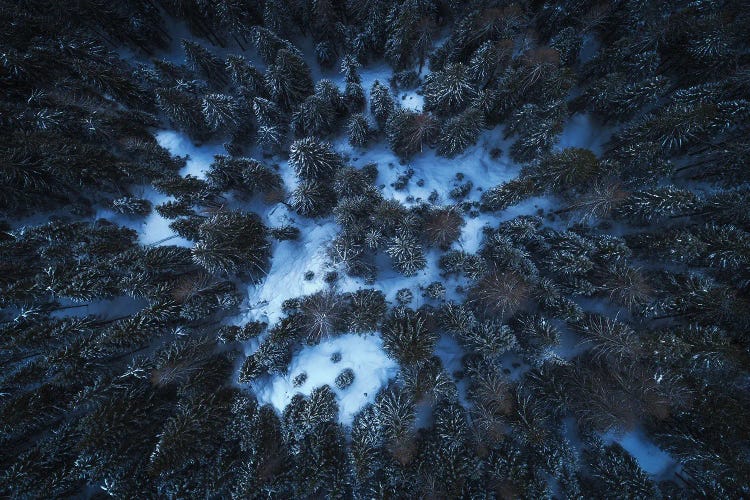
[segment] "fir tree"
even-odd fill
[[[267,68],[266,79],[272,97],[283,109],[289,109],[298,104],[315,91],[309,69],[302,58],[295,53],[286,49],[280,49],[276,53],[273,63]]]
[[[290,146],[290,162],[294,168],[296,173],[301,179],[308,180],[317,180],[330,179],[342,165],[341,157],[335,152],[330,144],[325,142],[320,141],[312,137],[308,137],[303,139],[296,141]]]
[[[407,159],[417,153],[422,152],[425,146],[432,144],[438,133],[437,121],[429,113],[421,113],[404,109],[400,109],[393,112],[388,119],[386,126],[387,137],[392,150],[402,159]]]
[[[439,154],[450,157],[462,152],[468,147],[476,143],[480,132],[484,125],[483,117],[481,112],[473,108],[469,108],[460,114],[447,120],[442,126],[438,140],[437,150]]]
[[[378,125],[382,131],[385,127],[386,123],[394,112],[395,108],[395,103],[389,89],[385,86],[381,84],[376,80],[373,84],[370,91],[370,110]]]
[[[423,87],[426,111],[433,111],[439,114],[446,115],[455,113],[464,109],[474,96],[476,91],[471,81],[466,67],[461,64],[449,64],[441,71],[432,73],[426,77]]]

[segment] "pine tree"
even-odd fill
[[[398,109],[391,114],[386,125],[386,132],[391,149],[402,159],[407,159],[419,152],[423,152],[424,146],[433,144],[438,132],[438,125],[436,119],[427,113],[421,113],[405,109]]]
[[[305,180],[320,180],[331,179],[337,170],[342,167],[342,160],[329,143],[320,141],[312,137],[308,137],[294,142],[290,147],[289,160],[295,170],[298,177]]]
[[[401,231],[392,238],[386,252],[392,259],[397,270],[406,276],[413,276],[427,265],[421,246],[414,236],[405,231]]]
[[[373,84],[370,91],[370,110],[378,125],[381,130],[385,128],[386,123],[394,112],[395,110],[395,103],[389,89],[376,80]]]
[[[198,229],[199,239],[192,251],[195,261],[211,272],[220,272],[232,274],[241,271],[255,277],[265,273],[268,256],[268,243],[266,239],[267,230],[258,217],[252,213],[229,212],[215,215],[205,220]]]
[[[187,62],[192,69],[197,72],[218,89],[220,89],[227,85],[228,79],[225,70],[224,63],[206,48],[192,41],[183,39],[181,42]]]
[[[442,115],[447,115],[462,111],[475,95],[476,91],[469,75],[469,70],[462,64],[448,64],[443,70],[429,74],[425,79],[423,89],[425,102],[424,107],[425,111],[432,111]]]
[[[385,323],[382,331],[384,348],[389,355],[395,359],[403,366],[421,363],[431,357],[434,346],[437,340],[437,335],[428,328],[422,315],[406,309],[402,314],[393,314]]]
[[[468,147],[475,144],[481,131],[484,126],[484,121],[482,113],[476,109],[470,107],[458,115],[449,119],[442,125],[439,137],[437,150],[440,155],[451,157],[462,152]]]
[[[371,134],[371,130],[367,120],[362,112],[351,115],[347,124],[347,131],[349,139],[349,143],[353,146],[362,147],[366,145]]]
[[[233,128],[237,126],[239,121],[238,112],[238,105],[233,97],[223,94],[207,94],[202,101],[202,110],[205,121],[212,130],[225,130]]]
[[[284,109],[290,109],[301,102],[315,91],[310,71],[303,59],[293,52],[286,49],[279,49],[276,53],[273,64],[269,65],[266,75],[267,84],[273,99]]]
[[[291,205],[299,214],[308,217],[321,217],[329,214],[335,205],[336,201],[335,192],[330,188],[328,184],[322,181],[312,180],[304,180],[299,183],[297,188],[293,191]]]

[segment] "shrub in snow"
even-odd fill
[[[332,354],[331,353],[330,360],[333,364],[338,363],[341,361],[342,357],[341,353],[337,351]]]
[[[396,299],[399,305],[408,305],[413,299],[413,292],[407,288],[397,290]]]
[[[335,283],[338,280],[339,276],[337,272],[335,271],[329,271],[331,272],[326,272],[324,276],[324,282],[325,282],[331,285]]]
[[[303,385],[307,380],[308,376],[306,372],[303,372],[294,377],[293,382],[292,380],[293,387],[299,387]]]
[[[295,141],[291,146],[289,154],[289,162],[295,170],[296,174],[303,180],[330,180],[342,165],[341,157],[334,150],[330,143],[324,142],[312,137],[309,137]]]
[[[300,235],[300,230],[297,226],[286,225],[284,226],[276,227],[270,229],[270,236],[279,241],[298,240]]]
[[[467,196],[471,191],[473,187],[473,183],[471,181],[467,181],[467,182],[460,184],[449,191],[449,198],[456,200],[460,200]]]
[[[423,295],[428,298],[439,300],[443,299],[445,297],[446,289],[444,285],[440,282],[436,281],[429,284],[424,290]]]
[[[343,390],[350,386],[354,382],[355,374],[351,368],[347,368],[340,373],[335,379],[335,383],[338,388]]]

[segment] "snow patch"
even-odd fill
[[[620,435],[615,435],[612,433],[608,433],[601,437],[606,444],[616,441],[630,454],[635,458],[641,468],[646,472],[655,476],[660,476],[673,470],[677,464],[675,460],[667,453],[655,445],[645,434],[642,429],[639,428]]]
[[[254,388],[258,399],[263,404],[269,403],[281,412],[290,403],[294,395],[298,393],[309,395],[314,389],[328,384],[334,392],[339,406],[339,421],[345,425],[350,425],[355,415],[366,405],[373,402],[378,391],[397,375],[398,369],[397,363],[386,355],[382,348],[382,340],[379,334],[365,335],[348,334],[326,340],[314,346],[305,346],[293,358],[285,375],[274,376],[268,383],[256,384]],[[346,368],[352,369],[355,375],[353,383],[348,387],[342,390],[335,385],[335,378]],[[298,387],[294,387],[293,379],[302,373],[308,374],[305,383]],[[331,359],[333,353],[341,353],[341,360],[335,364]]]

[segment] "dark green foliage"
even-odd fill
[[[296,173],[301,179],[311,181],[330,179],[342,165],[342,160],[329,143],[320,141],[312,137],[307,138],[296,141],[290,146],[290,157],[289,161],[294,168]]]
[[[307,343],[312,345],[317,343],[321,340],[338,333],[342,332],[344,327],[344,303],[341,297],[332,292],[318,292],[316,294],[304,297],[300,302],[299,309],[300,313],[299,318],[302,332],[305,336]]]
[[[624,496],[631,498],[653,498],[657,496],[657,489],[654,483],[638,465],[633,457],[629,455],[617,442],[605,448],[599,441],[592,449],[587,450],[587,461],[590,465],[590,474],[592,482],[586,486],[592,490],[588,494],[595,495],[607,495],[614,487]]]
[[[181,42],[185,55],[186,60],[190,68],[197,72],[201,76],[218,88],[222,87],[228,83],[227,74],[226,76],[224,63],[207,49],[199,44],[189,40],[182,40]]]
[[[385,315],[387,308],[384,294],[381,291],[368,289],[363,289],[351,294],[349,298],[349,306],[345,314],[346,325],[348,330],[354,332],[365,332],[377,330]]]
[[[427,265],[420,243],[413,236],[404,231],[402,231],[391,239],[389,244],[386,249],[386,253],[390,256],[396,269],[406,276],[413,276]]]
[[[119,198],[112,201],[112,207],[115,211],[124,215],[144,216],[149,214],[151,212],[152,206],[148,200],[131,197],[122,197],[124,198]]]
[[[430,357],[438,336],[428,327],[422,313],[413,311],[408,308],[399,313],[394,313],[385,323],[382,331],[384,346],[387,353],[403,365],[419,364]]]
[[[320,217],[329,214],[336,202],[335,192],[332,191],[328,184],[313,180],[303,180],[293,192],[292,195],[291,205],[299,214],[308,217]]]
[[[392,112],[388,118],[386,125],[386,132],[389,144],[396,155],[403,159],[408,159],[414,155],[423,151],[425,147],[431,145],[437,137],[439,130],[437,120],[429,114],[403,109],[399,109]]]
[[[268,251],[267,230],[254,213],[228,212],[215,215],[205,220],[198,229],[199,238],[192,251],[194,260],[211,272],[218,273],[234,273],[241,272],[251,276],[258,277],[265,273],[269,255]]]
[[[350,145],[361,147],[366,145],[371,134],[371,130],[367,120],[362,113],[357,113],[352,115],[347,123],[347,131]]]
[[[343,390],[349,387],[353,383],[355,376],[354,372],[350,367],[344,370],[336,377],[335,382],[336,386],[340,389]]]
[[[480,132],[484,126],[484,120],[481,112],[474,108],[469,108],[458,115],[447,120],[442,126],[438,140],[438,145],[437,150],[439,154],[450,157],[462,152],[468,147],[476,143]]]
[[[471,100],[475,94],[475,90],[466,67],[462,64],[448,64],[441,71],[432,73],[425,78],[424,86],[425,110],[444,115],[451,114],[462,110]]]
[[[385,128],[386,123],[395,110],[395,103],[388,87],[381,84],[376,79],[370,91],[370,110],[381,130]]]
[[[283,109],[288,109],[301,102],[314,91],[312,78],[308,67],[299,55],[292,51],[282,48],[277,51],[273,62],[268,68],[266,75],[267,84],[272,97]]]

